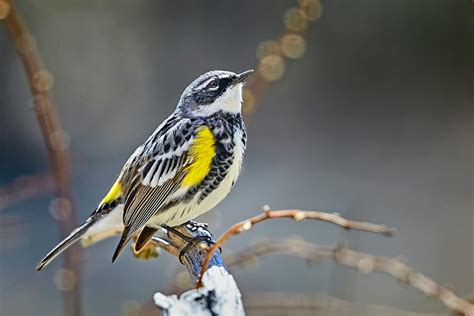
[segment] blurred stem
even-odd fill
[[[50,94],[53,83],[53,77],[44,67],[34,39],[22,19],[20,14],[12,0],[1,0],[9,6],[8,12],[4,19],[7,30],[15,46],[25,69],[34,103],[34,107],[48,153],[50,168],[54,180],[55,206],[54,212],[60,229],[61,238],[65,237],[76,225],[71,186],[70,173],[70,160],[67,141]],[[64,290],[65,315],[81,315],[81,309],[80,272],[79,261],[80,252],[78,246],[69,248],[65,253],[64,270],[73,273],[73,283]]]
[[[50,193],[52,185],[51,177],[48,172],[48,174],[38,174],[34,175],[22,176],[16,178],[12,182],[0,187],[0,211],[4,210],[13,205],[20,202],[37,196],[43,195]]]
[[[317,220],[332,223],[341,227],[347,230],[357,230],[370,232],[387,236],[392,236],[394,229],[379,225],[366,222],[361,222],[349,220],[342,217],[337,213],[329,213],[317,211],[306,211],[294,209],[290,210],[271,210],[269,206],[265,205],[263,208],[263,213],[252,217],[235,224],[225,231],[208,249],[206,259],[202,265],[201,276],[198,280],[196,287],[199,288],[202,283],[202,278],[215,251],[221,247],[228,239],[245,231],[249,231],[254,225],[270,219],[287,218],[293,219],[298,222],[306,219]]]
[[[277,254],[297,257],[305,259],[311,262],[319,263],[323,261],[332,262],[361,271],[365,273],[378,272],[387,274],[404,283],[439,301],[452,310],[467,316],[474,316],[474,305],[468,301],[458,296],[450,289],[437,283],[433,280],[415,270],[399,260],[392,258],[373,255],[352,250],[339,245],[333,246],[322,246],[301,240],[295,239],[279,239],[259,242],[229,257],[224,258],[228,267],[244,265],[266,255]]]

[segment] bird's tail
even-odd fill
[[[39,262],[35,268],[38,272],[46,266],[61,253],[68,248],[82,237],[94,223],[94,220],[90,217],[84,224],[77,228],[67,237],[62,241],[54,248]]]

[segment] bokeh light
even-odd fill
[[[265,57],[271,55],[278,55],[280,54],[280,50],[279,43],[275,41],[271,40],[267,40],[260,43],[257,48],[257,58],[260,60]]]
[[[296,59],[300,58],[304,55],[306,46],[305,40],[304,39],[301,35],[297,34],[287,34],[282,37],[281,42],[281,47],[283,54],[287,57],[292,59]]]
[[[283,21],[285,26],[288,30],[298,32],[302,32],[306,30],[308,26],[308,19],[307,21],[304,11],[299,8],[293,8],[288,10],[285,14],[283,18]]]
[[[69,147],[70,143],[70,137],[68,133],[67,133],[62,129],[54,132],[50,135],[50,139],[52,147],[56,150],[64,150]]]
[[[262,77],[268,81],[272,81],[280,79],[283,75],[285,70],[285,64],[284,60],[281,56],[277,55],[270,55],[263,58],[258,66],[258,70]]]
[[[321,15],[321,8],[320,1],[318,0],[301,0],[299,1],[300,5],[300,8],[305,17],[308,21],[316,21]]]
[[[33,75],[33,84],[35,88],[39,91],[46,91],[52,88],[54,84],[54,78],[52,74],[48,71],[46,70],[42,70]]]
[[[1,0],[0,1],[0,19],[4,19],[5,18],[9,15],[11,8],[10,4],[5,1]]]
[[[54,199],[53,199],[50,205],[49,210],[53,217],[55,219],[59,221],[63,221],[70,217],[72,213],[72,209],[69,200],[64,198],[56,198]]]

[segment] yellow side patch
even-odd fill
[[[122,191],[122,186],[119,180],[117,180],[110,189],[106,196],[104,197],[100,203],[101,205],[107,203],[108,203],[116,199],[121,195]]]
[[[187,173],[181,184],[183,186],[193,186],[200,183],[210,171],[211,165],[216,153],[215,150],[215,139],[213,133],[208,127],[204,126],[199,129],[196,137],[190,147],[189,154],[191,157],[191,164],[186,169]]]

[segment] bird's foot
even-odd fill
[[[208,247],[215,243],[211,233],[208,230],[208,223],[201,223],[194,221],[188,221],[185,225],[188,230],[194,233],[198,232],[199,235],[192,237],[184,234],[172,227],[167,226],[163,226],[167,231],[172,233],[179,237],[187,243],[185,247],[181,250],[178,257],[181,264],[184,264],[183,257],[194,247],[206,243]],[[220,252],[222,253],[220,246],[219,248]]]
[[[186,246],[181,250],[178,257],[181,264],[184,264],[183,259],[183,258],[193,247],[198,246],[202,248],[203,249],[210,246],[215,243],[215,240],[211,237],[213,236],[204,236],[198,235],[200,236],[190,237],[187,241],[186,239],[187,243]],[[203,244],[206,243],[206,245]]]

